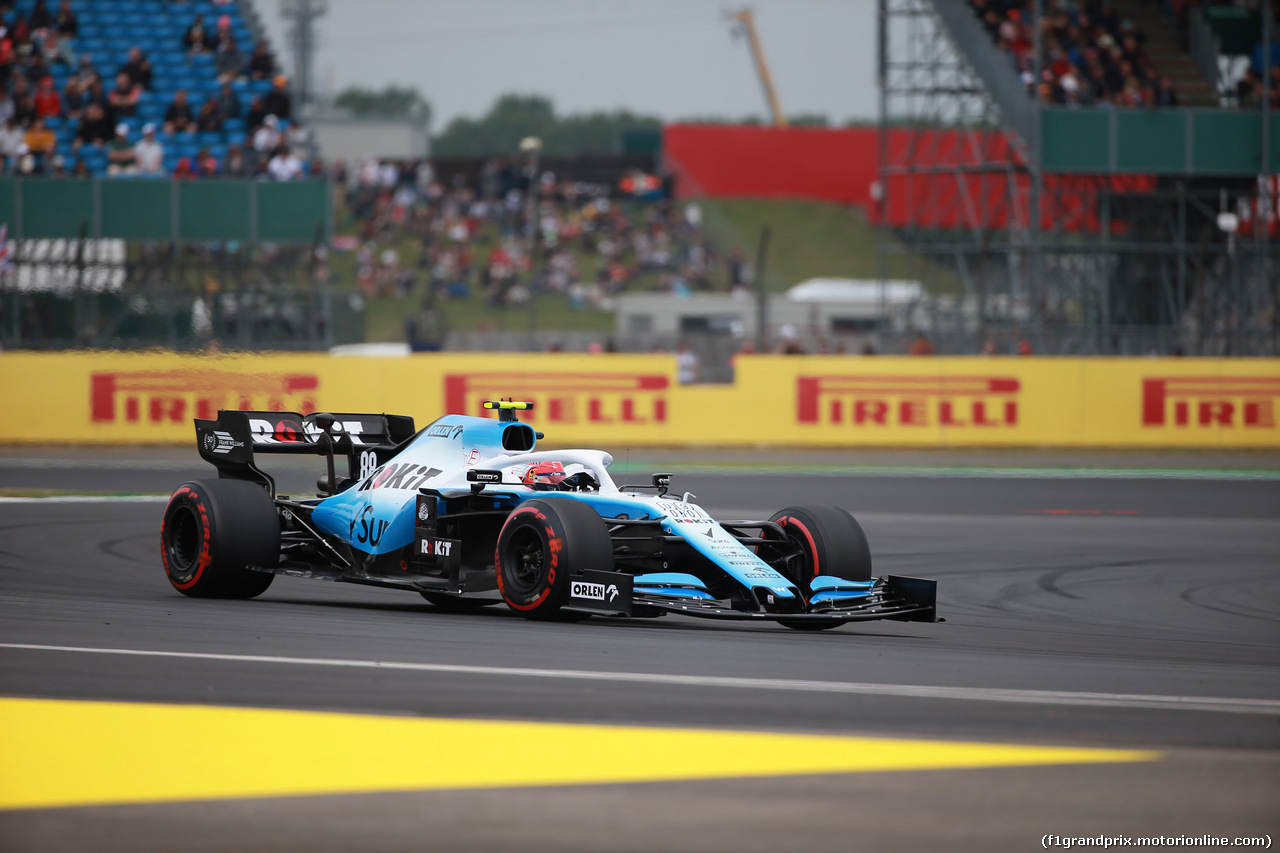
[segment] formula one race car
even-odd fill
[[[533,619],[578,619],[591,615],[653,617],[671,613],[724,619],[771,620],[799,630],[820,630],[862,620],[936,621],[935,581],[891,576],[873,580],[868,542],[857,521],[838,507],[820,505],[782,509],[767,520],[717,521],[689,498],[670,493],[671,474],[653,474],[648,485],[616,485],[606,470],[613,458],[600,450],[536,451],[541,435],[515,417],[531,403],[492,400],[483,404],[499,418],[447,415],[415,433],[413,419],[396,415],[220,411],[216,420],[195,420],[199,453],[219,470],[219,479],[186,482],[173,493],[164,514],[161,531],[163,564],[171,585],[188,596],[250,598],[263,593],[278,574],[413,590],[443,609],[468,610],[503,601],[514,611]],[[275,480],[256,465],[261,453],[312,454],[327,460],[316,498],[296,499],[276,494]],[[345,456],[346,477],[335,476],[335,456]]]

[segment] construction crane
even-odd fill
[[[746,36],[759,79],[763,89],[771,115],[773,124],[778,127],[787,127],[789,123],[782,109],[754,22],[754,11],[748,7],[740,10],[728,13],[728,17],[736,24],[735,35],[742,32]]]

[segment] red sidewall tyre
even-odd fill
[[[847,512],[835,506],[813,505],[802,507],[789,507],[774,514],[770,520],[780,524],[791,541],[800,547],[803,556],[791,564],[795,576],[790,578],[801,587],[807,597],[810,592],[810,585],[815,576],[824,575],[854,581],[866,581],[872,578],[872,563],[869,545],[864,532],[856,520]]]
[[[212,480],[186,482],[174,492],[166,507],[161,526],[161,556],[167,578],[173,587],[186,596],[245,599],[255,597],[267,589],[274,578],[273,574],[252,570],[248,566],[274,567],[278,563],[280,550],[280,526],[274,503],[264,489],[253,483],[235,480]]]
[[[509,608],[528,619],[555,619],[568,599],[571,575],[590,569],[613,570],[613,554],[611,541],[601,517],[588,505],[570,498],[544,498],[526,501],[509,515],[499,535],[495,553],[495,567],[499,591]]]

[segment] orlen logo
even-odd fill
[[[670,379],[663,375],[643,375],[597,372],[542,372],[538,373],[492,372],[488,373],[448,374],[444,377],[445,408],[450,414],[466,414],[478,411],[483,400],[509,397],[534,402],[534,410],[521,413],[521,420],[535,422],[543,419],[551,423],[665,423],[667,416],[667,394]]]
[[[315,395],[320,381],[316,375],[265,375],[212,370],[171,370],[136,372],[97,372],[90,376],[91,420],[95,423],[189,423],[191,418],[213,419],[219,409],[284,410],[308,413],[315,410]]]
[[[1142,423],[1144,427],[1235,427],[1275,429],[1275,401],[1280,395],[1280,377],[1260,377],[1182,376],[1178,377],[1144,378],[1143,385]]]
[[[966,427],[1009,427],[1017,425],[1020,381],[1012,377],[976,376],[928,376],[840,375],[836,376],[801,376],[797,378],[797,421],[802,424],[827,424]]]
[[[571,585],[571,597],[613,602],[619,596],[619,590],[615,584],[610,584],[606,587],[602,584],[574,581]]]

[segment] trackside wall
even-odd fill
[[[1280,360],[1051,358],[739,356],[736,381],[730,385],[678,386],[673,357],[658,355],[490,354],[424,354],[392,359],[285,354],[202,356],[159,353],[8,353],[0,354],[0,443],[186,443],[193,440],[192,417],[213,417],[219,408],[392,412],[413,415],[420,426],[445,412],[479,413],[480,400],[502,397],[533,400],[537,407],[527,418],[557,446],[795,446],[1279,448]]]

